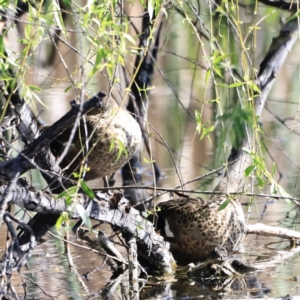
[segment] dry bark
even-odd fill
[[[259,223],[251,225],[247,225],[245,234],[257,234],[267,236],[277,237],[287,239],[293,240],[297,240],[300,239],[300,232],[288,229],[277,227],[265,225],[265,224],[264,224]]]

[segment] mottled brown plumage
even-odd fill
[[[138,148],[141,142],[141,132],[140,127],[136,120],[125,110],[119,107],[111,97],[106,97],[103,101],[103,108],[94,110],[86,116],[86,123],[88,131],[89,143],[89,151],[87,163],[90,170],[86,173],[85,180],[91,180],[111,175],[125,165]],[[80,166],[86,155],[84,126],[82,121],[79,129],[76,134],[72,144],[67,154],[63,159],[60,165],[63,168],[67,168],[64,174],[71,175],[74,171],[78,172]],[[58,137],[58,141],[66,145],[71,133],[72,128],[68,128],[62,135]],[[123,152],[122,148],[126,149]]]
[[[169,228],[161,228],[162,234],[168,236],[171,232],[172,238],[169,239],[171,246],[171,250],[176,260],[184,263],[204,261],[216,246],[224,247],[230,254],[241,241],[244,235],[244,229],[245,225],[244,216],[240,203],[236,200],[231,200],[225,209],[219,211],[220,205],[228,200],[228,195],[223,195],[214,195],[210,200],[206,201],[202,199],[190,198],[182,198],[165,202],[159,204],[161,211],[158,213],[159,219],[162,218],[166,220]],[[230,179],[221,183],[215,188],[214,192],[236,192],[239,187],[235,179]],[[158,224],[162,224],[160,220]]]

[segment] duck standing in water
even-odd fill
[[[179,264],[202,262],[214,251],[216,247],[221,247],[226,250],[228,254],[235,250],[240,243],[244,236],[245,224],[244,214],[241,206],[238,200],[232,197],[226,207],[220,210],[220,206],[228,200],[230,196],[225,194],[214,194],[210,200],[206,201],[199,198],[181,198],[176,200],[172,200],[158,204],[160,210],[158,213],[158,228],[170,243],[172,253]],[[237,192],[238,188],[238,182],[233,178],[229,178],[220,182],[214,190],[214,192],[228,193]]]

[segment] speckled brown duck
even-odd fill
[[[61,162],[60,166],[66,169],[65,174],[70,175],[75,171],[79,173],[79,168],[87,155],[87,165],[90,170],[86,173],[85,180],[91,180],[111,175],[125,165],[138,148],[141,142],[141,129],[137,122],[129,112],[119,107],[113,98],[107,96],[103,101],[103,107],[100,109],[95,109],[86,116],[86,122],[88,133],[89,154],[86,153],[84,126],[82,121],[68,152]],[[64,131],[62,135],[58,137],[57,141],[66,146],[71,133],[73,126]],[[60,148],[60,153],[63,151]]]
[[[214,195],[207,201],[199,198],[182,198],[165,202],[159,204],[160,210],[158,213],[158,227],[169,242],[171,246],[171,251],[178,263],[187,263],[204,261],[217,246],[225,248],[229,254],[237,247],[243,238],[245,225],[244,215],[239,200],[232,198],[224,210],[219,210],[221,204],[228,200],[229,196],[225,194]],[[216,187],[214,191],[227,193],[236,192],[238,188],[238,184],[235,179],[231,178],[222,182]]]

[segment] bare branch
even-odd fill
[[[163,237],[156,234],[153,224],[141,217],[138,211],[131,207],[128,200],[124,198],[119,199],[115,195],[109,198],[106,194],[97,193],[97,199],[91,199],[82,194],[78,194],[75,202],[70,206],[66,206],[64,198],[58,199],[54,199],[50,193],[44,192],[34,192],[25,187],[20,187],[16,186],[11,192],[12,199],[10,203],[14,203],[21,207],[42,213],[42,215],[51,214],[56,214],[68,210],[73,218],[79,218],[80,216],[76,209],[76,204],[80,204],[85,208],[87,215],[95,220],[107,223],[117,227],[124,234],[129,234],[138,238],[139,254],[145,256],[147,260],[161,272],[172,273],[172,267],[173,259],[169,252],[169,244],[164,242]]]
[[[267,236],[277,237],[281,238],[290,239],[300,239],[300,233],[296,231],[278,227],[268,226],[261,223],[251,225],[247,225],[246,230],[246,234],[257,234]]]
[[[41,135],[32,142],[29,147],[24,150],[15,158],[8,161],[0,162],[0,179],[2,182],[6,182],[10,180],[18,173],[22,174],[32,168],[33,168],[31,160],[42,153],[47,152],[50,143],[54,141],[58,135],[59,135],[69,126],[74,123],[80,112],[80,116],[81,116],[96,107],[101,107],[101,102],[104,96],[104,94],[100,92],[96,96],[92,97],[89,101],[85,102],[82,108],[82,111],[79,111],[79,107],[73,102],[71,110],[59,120],[50,127],[44,131]]]

